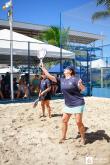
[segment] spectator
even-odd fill
[[[29,94],[28,87],[26,83],[26,81],[21,78],[19,81],[18,89],[17,94],[17,98],[23,97],[21,98],[27,98]]]
[[[13,85],[14,95],[15,99],[17,97],[18,87],[17,78],[14,78],[13,81]]]
[[[39,93],[39,92],[40,88],[39,90],[40,86],[40,82],[39,75],[35,75],[32,81],[31,92],[34,92]]]
[[[1,80],[1,92],[4,97],[5,97],[5,76],[3,75],[1,75],[2,79]]]
[[[4,78],[5,84],[5,96],[6,98],[10,98],[10,74],[11,73],[7,72]]]

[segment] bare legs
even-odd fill
[[[41,104],[43,117],[45,116],[45,103],[42,99]]]
[[[75,114],[76,123],[78,127],[79,133],[80,131],[81,139],[81,143],[84,144],[85,144],[85,128],[82,122],[82,115],[84,114],[80,113],[79,114]]]
[[[60,141],[59,142],[59,143],[63,143],[66,138],[66,135],[68,127],[68,122],[70,118],[71,114],[68,114],[64,113],[62,119],[62,137]]]
[[[51,117],[51,111],[50,104],[49,100],[42,100],[41,102],[42,112],[44,117],[45,115],[45,107],[46,107],[48,111],[48,115],[50,119]]]
[[[17,98],[19,98],[22,92],[24,94],[23,98],[27,98],[29,96],[29,92],[27,87],[25,86],[23,89],[23,91],[19,89],[18,88],[17,94]]]
[[[3,100],[4,97],[2,91],[0,91],[0,96]]]
[[[81,137],[81,141],[84,145],[85,143],[85,130],[84,126],[82,122],[82,113],[78,113],[80,114],[75,114],[76,123],[78,127],[79,132],[80,132]],[[66,135],[68,127],[68,122],[71,116],[71,114],[68,114],[64,113],[62,119],[62,137],[60,141],[60,143],[64,142],[65,138],[66,140]]]

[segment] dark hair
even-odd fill
[[[71,75],[74,76],[75,74],[75,70],[73,68],[72,70],[70,69],[72,71]]]
[[[1,75],[2,79],[6,77],[3,75]]]
[[[69,67],[64,68],[69,70],[72,71],[71,76],[74,76],[75,75],[75,71],[73,66],[67,66]]]

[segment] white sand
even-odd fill
[[[74,116],[70,119],[68,132],[67,137],[68,139],[62,144],[58,143],[61,136],[61,116],[63,105],[63,100],[59,100],[51,101],[51,105],[53,112],[54,116],[50,120],[48,117],[44,118],[39,118],[41,111],[39,104],[36,109],[32,109],[32,103],[21,103],[12,104],[0,105],[0,165],[82,165],[87,164],[86,160],[87,161],[92,161],[96,165],[110,165],[110,142],[107,141],[110,140],[110,99],[90,97],[89,98],[85,98],[86,102],[86,111],[84,112],[84,116],[83,120],[85,125],[88,129],[86,135],[87,141],[87,145],[83,146],[78,145],[78,139],[74,139],[77,134],[77,129],[75,121]],[[89,160],[88,160],[87,156],[89,156]],[[88,162],[88,163],[92,163],[92,162]]]

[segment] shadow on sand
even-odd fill
[[[90,128],[86,127],[85,128],[86,132],[85,135],[86,140],[86,144],[91,144],[95,142],[97,140],[106,140],[108,144],[110,142],[110,138],[105,132],[105,130],[98,130],[95,132],[93,132],[87,133],[87,130]],[[79,131],[75,139],[81,138]]]
[[[61,117],[63,115],[61,114],[52,114],[52,117]]]
[[[90,144],[95,142],[97,140],[105,140],[109,143],[110,142],[110,138],[105,132],[105,130],[97,130],[96,132],[92,132],[88,133],[85,134],[86,138],[86,144],[90,143]]]

